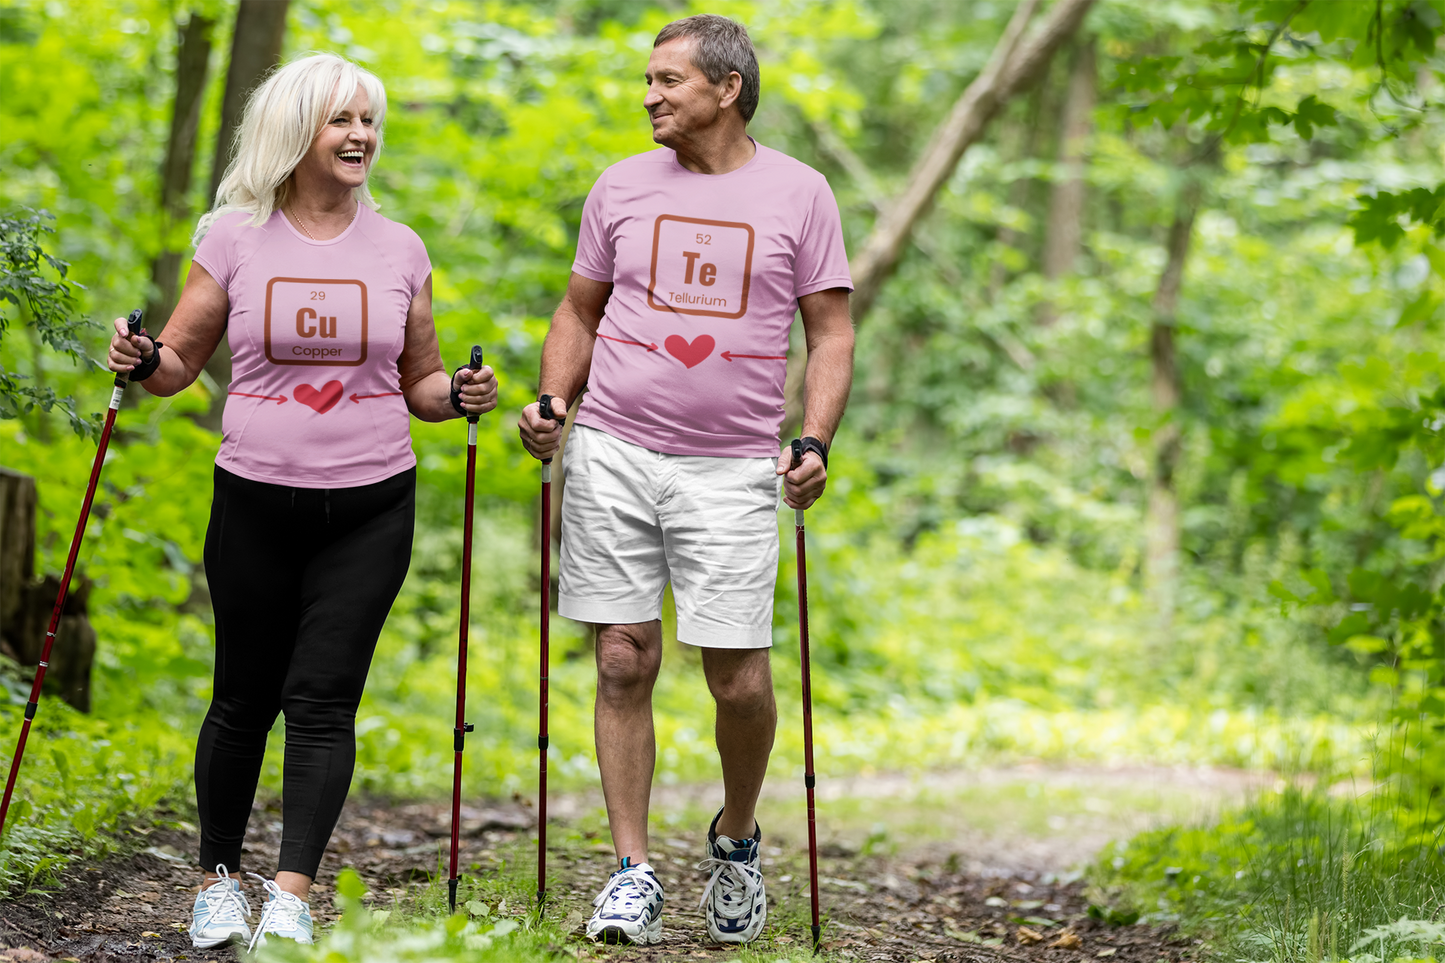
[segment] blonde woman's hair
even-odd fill
[[[259,227],[289,200],[293,188],[290,177],[320,132],[361,89],[367,93],[377,141],[372,163],[380,156],[386,105],[385,87],[375,75],[338,55],[322,53],[305,56],[275,70],[250,96],[234,138],[234,157],[219,185],[212,209],[199,220],[192,242],[197,245],[214,223],[228,213],[241,210],[252,215],[250,223]],[[378,207],[366,183],[355,191],[359,201],[374,209]]]

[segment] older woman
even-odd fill
[[[408,569],[413,530],[415,470],[407,413],[434,422],[494,409],[498,390],[492,370],[462,368],[449,377],[441,362],[432,315],[430,265],[424,245],[413,231],[376,213],[366,180],[380,148],[386,94],[378,78],[340,57],[315,54],[282,67],[254,92],[246,109],[235,158],[196,234],[200,240],[184,290],[160,340],[130,335],[118,320],[109,363],[157,395],[172,395],[192,384],[224,334],[234,355],[204,559],[215,611],[216,651],[213,700],[199,734],[195,771],[204,880],[196,900],[191,936],[198,948],[271,936],[311,942],[308,891],[345,800],[355,761],[354,718],[378,635]],[[268,895],[253,936],[238,878],[242,846],[269,732],[279,712],[286,716],[282,843],[275,881],[259,877]]]

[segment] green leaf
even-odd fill
[[[1432,318],[1441,303],[1441,298],[1431,290],[1427,288],[1414,300],[1402,310],[1400,317],[1397,322],[1397,327],[1405,327]]]
[[[1331,126],[1336,123],[1336,110],[1329,105],[1319,101],[1312,93],[1300,101],[1293,117],[1293,124],[1298,134],[1307,141],[1312,138],[1314,130],[1320,127]]]
[[[357,872],[352,867],[346,867],[336,877],[335,889],[339,895],[355,900],[359,900],[367,896],[367,888]]]

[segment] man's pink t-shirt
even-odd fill
[[[741,457],[778,455],[789,333],[800,297],[832,288],[852,288],[837,204],[823,175],[781,153],[757,144],[755,156],[741,168],[722,175],[697,174],[680,166],[672,149],[662,148],[621,161],[604,171],[586,200],[573,272],[614,286],[599,328],[585,396],[576,420],[648,449],[673,454]]]
[[[228,471],[254,481],[304,488],[358,487],[385,479],[416,465],[409,432],[409,414],[401,394],[398,360],[404,346],[406,319],[412,299],[422,290],[431,270],[425,246],[413,231],[361,205],[352,224],[337,238],[316,242],[297,231],[279,210],[259,228],[249,225],[250,215],[239,212],[221,217],[201,241],[193,259],[225,290],[229,299],[228,338],[232,354],[232,376],[223,416],[223,439],[216,463]]]

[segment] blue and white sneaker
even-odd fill
[[[707,932],[710,938],[721,943],[746,943],[756,938],[762,931],[766,918],[766,895],[760,865],[761,829],[757,828],[752,838],[738,841],[716,832],[717,822],[722,813],[721,809],[709,828],[706,857],[696,868],[713,872],[701,899]]]
[[[257,874],[248,874],[261,881],[269,897],[263,905],[261,915],[254,935],[247,949],[253,949],[265,943],[268,936],[291,940],[303,944],[313,944],[314,927],[308,904],[296,896],[281,890],[276,883]]]
[[[663,889],[649,863],[631,864],[625,858],[623,867],[612,875],[608,883],[592,903],[596,908],[587,926],[586,935],[594,941],[609,944],[628,944],[647,945],[659,943],[662,939],[661,913],[664,902]]]
[[[239,880],[231,877],[224,865],[217,865],[215,869],[220,879],[198,892],[193,907],[193,919],[189,931],[194,948],[205,949],[232,943],[248,943],[252,935],[248,922],[251,915],[251,908],[245,896],[241,893]]]

